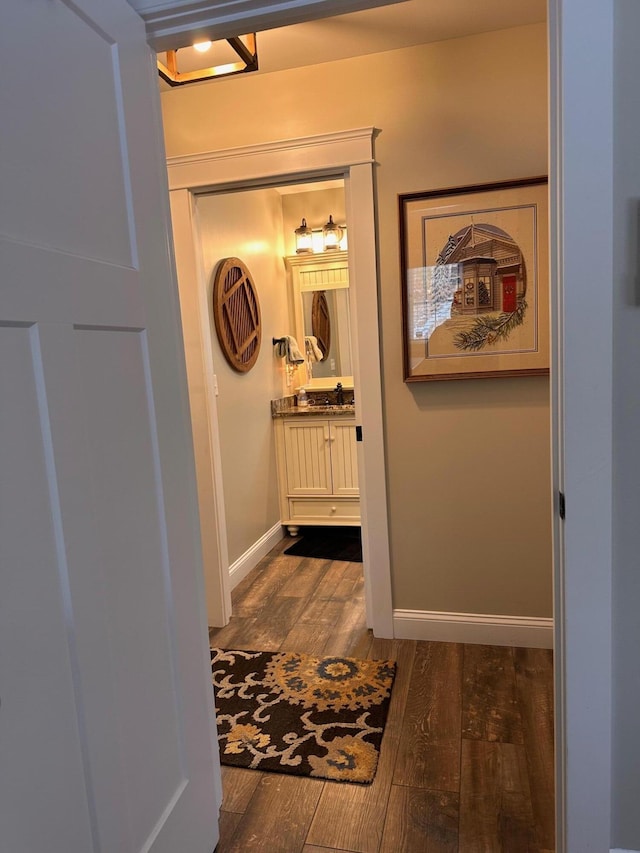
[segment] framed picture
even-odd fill
[[[403,314],[404,378],[406,382],[547,374],[549,363],[548,178],[536,178],[403,195],[399,196]]]

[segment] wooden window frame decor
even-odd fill
[[[405,382],[541,375],[549,373],[549,332],[548,181],[545,176],[520,180],[399,195],[403,321],[403,361]]]
[[[221,260],[217,266],[214,279],[212,304],[215,327],[220,346],[227,361],[234,370],[243,373],[248,372],[255,364],[259,354],[261,342],[261,318],[259,302],[256,288],[249,270],[242,260],[232,257]]]

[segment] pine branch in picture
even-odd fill
[[[470,329],[457,333],[454,338],[454,343],[457,348],[468,351],[478,351],[500,339],[506,339],[512,331],[523,323],[527,304],[525,300],[521,300],[515,311],[496,315],[485,315],[476,319]]]

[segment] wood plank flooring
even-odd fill
[[[362,786],[224,767],[220,841],[216,853],[517,853],[551,853],[554,849],[554,808],[552,654],[547,650],[377,639],[365,627],[362,564],[294,557],[282,553],[292,540],[285,539],[233,590],[233,616],[228,627],[209,631],[212,646],[270,651],[295,650],[316,655],[334,654],[397,660],[398,669],[376,777],[372,785]]]

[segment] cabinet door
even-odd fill
[[[332,421],[329,426],[330,434],[332,476],[333,486],[333,494],[339,496],[359,495],[357,461],[357,452],[354,422]]]
[[[331,466],[329,444],[329,421],[310,418],[302,422],[293,421],[285,423],[284,428],[287,491],[289,495],[331,495]]]

